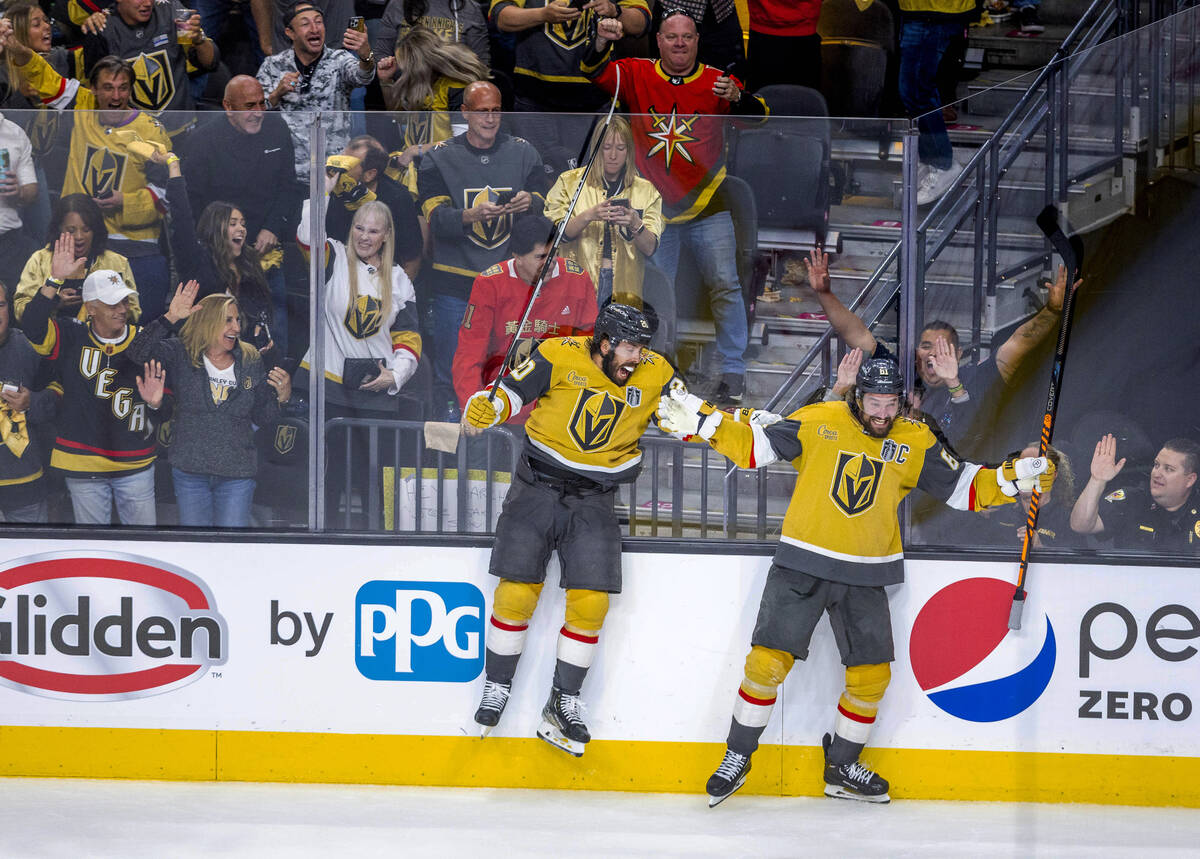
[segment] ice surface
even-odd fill
[[[883,806],[827,799],[735,796],[711,810],[704,795],[661,795],[602,792],[229,783],[190,783],[0,778],[0,854],[4,857],[277,857],[540,857],[791,857],[812,856],[1083,857],[1161,855],[1200,856],[1200,810],[1102,806],[899,801]]]

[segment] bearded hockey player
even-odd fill
[[[654,330],[640,310],[610,303],[597,316],[593,337],[568,337],[542,341],[527,360],[500,381],[491,400],[490,389],[477,392],[467,401],[463,422],[468,435],[507,420],[536,399],[538,403],[525,425],[526,441],[518,469],[499,518],[489,571],[498,578],[486,643],[485,682],[481,703],[475,717],[484,737],[496,726],[506,705],[531,618],[543,586],[550,553],[557,549],[561,563],[561,585],[566,591],[566,620],[559,634],[553,686],[537,736],[574,756],[581,756],[591,736],[582,717],[581,686],[592,663],[611,594],[621,592],[621,535],[614,509],[615,485],[636,479],[643,458],[638,443],[669,384],[683,385],[666,359],[646,348]]]
[[[859,761],[890,679],[893,644],[886,586],[903,582],[903,555],[896,507],[913,488],[919,488],[954,508],[977,511],[1014,501],[1020,489],[1031,489],[1036,481],[1045,493],[1053,483],[1054,466],[1047,458],[1019,458],[993,468],[956,460],[924,423],[898,416],[904,387],[897,364],[888,358],[865,361],[847,400],[809,405],[784,418],[764,412],[726,414],[690,394],[674,390],[660,401],[660,427],[685,437],[698,436],[743,468],[758,468],[779,460],[790,462],[798,474],[782,529],[781,542],[769,571],[734,711],[724,759],[706,785],[711,808],[742,786],[783,681],[796,659],[806,659],[811,636],[822,613],[827,611],[845,670],[846,687],[838,702],[834,733],[824,735],[826,796],[888,803],[889,783]]]

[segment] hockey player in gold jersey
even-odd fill
[[[578,757],[591,737],[581,716],[580,688],[591,664],[612,593],[621,592],[621,535],[613,507],[616,484],[635,480],[643,458],[638,442],[655,414],[660,397],[670,385],[683,386],[667,359],[647,349],[653,330],[641,311],[612,303],[599,312],[592,337],[568,337],[542,341],[529,358],[501,380],[492,399],[486,389],[467,400],[462,424],[469,435],[509,419],[535,398],[538,404],[525,424],[526,438],[521,462],[499,519],[489,571],[499,577],[487,637],[484,694],[475,718],[484,737],[498,722],[506,704],[531,618],[542,589],[551,552],[557,549],[561,563],[561,585],[566,591],[566,619],[559,633],[553,686],[538,736]]]
[[[797,659],[806,658],[812,633],[823,612],[827,611],[845,670],[846,684],[837,706],[834,732],[824,735],[826,795],[875,802],[889,802],[888,782],[859,762],[890,678],[893,649],[888,601],[884,586],[903,582],[903,553],[896,507],[916,487],[957,509],[981,510],[1014,501],[1019,491],[1038,483],[1044,493],[1053,484],[1054,466],[1047,458],[1017,458],[994,468],[957,460],[924,423],[898,416],[904,387],[897,365],[888,358],[864,362],[848,400],[813,404],[784,417],[762,412],[723,413],[686,392],[673,391],[660,400],[660,427],[685,437],[698,436],[742,468],[757,468],[779,460],[791,462],[798,475],[783,525],[780,544],[766,582],[742,682],[737,694],[725,757],[706,785],[712,807],[743,785],[753,753],[771,715],[778,688]]]

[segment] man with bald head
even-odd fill
[[[528,141],[500,132],[501,104],[500,91],[488,81],[475,81],[464,90],[462,112],[467,124],[466,132],[435,145],[421,160],[418,175],[418,203],[423,217],[428,221],[432,244],[430,280],[432,322],[431,331],[436,419],[457,420],[458,410],[452,379],[452,365],[460,326],[471,327],[468,297],[476,275],[510,257],[508,246],[513,217],[525,211],[541,212],[549,180],[540,155]]]
[[[182,165],[193,213],[197,218],[208,204],[218,200],[235,205],[246,217],[247,236],[259,253],[271,259],[271,253],[280,247],[280,238],[293,234],[292,212],[298,212],[303,189],[297,183],[294,170],[294,153],[290,131],[277,113],[267,112],[263,88],[254,77],[239,74],[228,81],[223,96],[224,113],[215,115],[186,140]],[[280,350],[286,349],[285,285],[280,264],[267,270],[275,311],[272,332]]]

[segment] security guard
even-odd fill
[[[1105,495],[1106,485],[1118,475],[1126,463],[1126,458],[1116,459],[1116,439],[1109,433],[1097,443],[1092,461],[1090,478],[1072,510],[1070,523],[1073,530],[1085,534],[1102,534],[1113,539],[1114,548],[1159,553],[1200,554],[1200,495],[1195,488],[1200,457],[1200,445],[1188,439],[1178,438],[1167,441],[1156,456],[1151,471],[1148,489],[1119,489]]]

